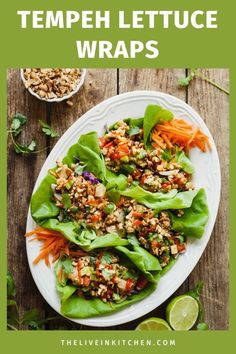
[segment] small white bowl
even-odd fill
[[[28,89],[26,86],[26,84],[27,80],[25,80],[24,75],[24,69],[20,69],[20,75],[26,89],[34,96],[39,99],[43,101],[50,102],[62,102],[62,101],[70,99],[73,95],[77,93],[82,86],[84,82],[86,74],[86,69],[80,69],[81,73],[80,79],[74,90],[70,92],[70,94],[63,96],[59,98],[54,98],[50,99],[41,97],[29,87]]]

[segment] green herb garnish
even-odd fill
[[[107,252],[105,252],[102,257],[101,259],[101,263],[104,264],[110,264],[112,263],[113,255]]]
[[[131,126],[127,132],[127,134],[131,136],[139,134],[140,130],[141,129],[137,126]]]
[[[171,150],[164,150],[162,153],[162,159],[167,160],[165,161],[170,162],[172,158]]]
[[[115,204],[114,203],[110,203],[108,204],[104,207],[104,211],[106,214],[110,214],[114,211],[115,207]]]
[[[136,166],[132,164],[122,164],[119,171],[120,173],[127,174],[127,173],[130,174],[134,172],[136,168]]]
[[[41,120],[39,120],[39,124],[41,125],[42,132],[46,135],[51,137],[52,138],[60,137],[59,136],[59,134],[54,130],[45,122]]]
[[[26,124],[27,120],[27,117],[20,113],[16,113],[12,118],[11,127],[9,131],[12,142],[14,146],[14,149],[17,154],[26,154],[30,153],[35,152],[36,146],[36,144],[35,140],[31,140],[30,144],[25,145],[21,144],[16,141],[16,137],[22,132],[22,126]]]
[[[29,310],[20,315],[17,303],[15,298],[16,294],[16,288],[14,279],[11,273],[9,271],[7,274],[7,328],[10,330],[19,330],[21,325],[27,325],[29,330],[38,330],[43,329],[43,325],[49,321],[54,319],[58,319],[58,317],[50,317],[43,319],[38,309],[33,309]]]
[[[81,175],[83,171],[86,166],[87,165],[84,165],[76,164],[75,170],[75,174],[80,175]]]
[[[189,85],[195,78],[199,78],[209,83],[220,90],[228,95],[230,94],[230,92],[218,84],[201,73],[199,70],[195,69],[189,69],[190,73],[189,75],[183,78],[180,78],[178,81],[179,85],[185,87]]]
[[[65,210],[66,208],[66,210],[70,208],[71,206],[71,200],[69,194],[65,193],[62,195],[62,203],[64,207]]]
[[[199,307],[199,313],[197,321],[198,321],[197,328],[199,330],[206,330],[208,329],[208,325],[204,322],[204,310],[203,305],[200,299],[200,296],[202,292],[203,286],[203,282],[201,281],[202,282],[198,282],[195,288],[187,293],[187,294],[191,296],[198,301]]]
[[[11,130],[12,133],[15,137],[21,133],[22,129],[21,127],[26,124],[27,120],[27,117],[20,113],[17,113],[12,117]]]

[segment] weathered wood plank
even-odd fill
[[[229,182],[229,97],[218,89],[206,82],[200,79],[196,79],[189,87],[188,92],[188,102],[201,116],[205,121],[214,138],[218,150],[221,167],[222,181],[221,200],[217,220],[209,243],[200,261],[192,273],[189,278],[191,287],[200,279],[204,282],[203,300],[204,304],[206,320],[211,330],[224,329],[228,329],[228,303],[229,281],[228,266],[229,246],[228,242],[229,234],[228,211],[229,191],[228,192]],[[225,69],[210,69],[208,70],[202,70],[203,74],[228,89],[229,83],[229,72]]]
[[[26,255],[24,234],[30,197],[38,174],[45,160],[46,154],[46,150],[38,154],[34,154],[27,156],[17,155],[14,151],[10,138],[8,141],[8,235],[8,268],[13,274],[16,282],[17,292],[17,299],[19,306],[20,312],[33,308],[37,308],[41,311],[43,316],[45,302],[39,293],[30,273]],[[24,87],[20,79],[19,70],[13,70],[8,71],[8,116],[9,126],[11,117],[17,112],[25,114],[28,118],[28,122],[19,138],[22,143],[28,143],[35,137],[39,149],[44,148],[46,143],[45,137],[39,133],[38,119],[45,116],[46,109],[46,105],[30,95]]]

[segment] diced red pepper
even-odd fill
[[[126,144],[121,144],[117,146],[117,150],[120,151],[124,152],[128,154],[130,152],[129,149],[128,145]]]
[[[128,278],[126,282],[126,287],[125,288],[128,293],[132,288],[134,283],[132,279],[130,278]]]
[[[99,143],[100,147],[104,147],[104,146],[106,143],[106,139],[104,137],[100,137],[99,139]]]
[[[106,148],[110,148],[109,147],[113,146],[113,141],[111,141],[107,143],[102,147]]]
[[[116,283],[116,276],[113,276],[111,280],[113,282],[111,283]]]
[[[142,217],[143,215],[142,214],[137,212],[133,212],[132,215],[135,217]]]
[[[119,159],[120,158],[118,153],[112,153],[110,156],[111,159],[114,160]]]
[[[77,264],[77,268],[78,272],[81,270],[82,266],[82,262],[79,260]]]
[[[152,247],[159,247],[161,245],[158,241],[154,240],[151,242]]]
[[[185,251],[186,249],[186,247],[184,243],[180,243],[180,240],[176,238],[175,237],[174,241],[177,246],[178,253],[179,251],[180,253]]]
[[[170,182],[166,182],[162,184],[161,187],[165,189],[169,187],[170,186]]]
[[[84,276],[83,279],[83,285],[86,286],[86,287],[90,285],[91,280],[89,276]]]
[[[115,152],[110,155],[110,158],[113,160],[117,159],[121,159],[123,157],[127,156],[127,153],[126,153],[122,151],[118,151],[120,152]]]
[[[92,215],[90,219],[91,219],[92,222],[96,222],[101,220],[101,214],[94,214],[96,215]]]
[[[143,175],[140,180],[140,185],[144,185],[145,183],[146,176],[144,175]]]
[[[110,155],[110,157],[112,160],[119,159],[125,156],[128,156],[130,153],[129,146],[128,148],[127,144],[121,144],[116,147],[116,151]]]
[[[135,220],[133,223],[134,226],[138,226],[142,225],[142,221],[140,220]]]

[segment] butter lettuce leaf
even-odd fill
[[[120,310],[145,298],[151,294],[155,290],[156,286],[155,284],[150,284],[138,294],[134,294],[128,297],[127,299],[120,303],[103,302],[103,301],[97,298],[90,299],[88,300],[84,298],[73,295],[66,300],[62,302],[61,306],[61,310],[62,314],[68,317],[73,318],[86,318],[103,315]]]
[[[69,222],[60,222],[56,219],[49,219],[41,224],[42,227],[60,232],[63,234],[66,239],[75,244],[79,246],[86,251],[90,251],[97,248],[122,246],[128,245],[129,241],[126,239],[122,239],[118,234],[114,233],[113,234],[109,233],[102,236],[97,236],[93,230],[86,228],[81,227],[76,223],[71,221]]]
[[[86,170],[92,173],[98,178],[105,182],[106,170],[105,163],[100,151],[97,133],[95,132],[91,132],[80,136],[78,143],[78,157],[86,166]]]
[[[106,174],[105,178],[107,183],[106,184],[106,189],[108,190],[115,189],[122,190],[126,189],[128,184],[128,180],[126,176],[122,174],[120,174],[118,175],[111,171],[107,169],[106,170]]]
[[[192,191],[180,192],[178,193],[176,189],[174,189],[167,193],[163,193],[159,192],[153,193],[144,189],[139,186],[131,188],[119,192],[121,195],[133,198],[140,203],[143,204],[149,208],[156,210],[157,212],[162,210],[173,209],[178,209],[187,208],[191,206],[193,199],[197,193],[197,191]]]
[[[189,237],[201,238],[204,232],[205,227],[207,223],[209,215],[209,212],[207,204],[207,200],[205,191],[202,187],[198,192],[194,198],[190,207],[185,209],[184,210],[184,214],[180,217],[176,216],[173,212],[169,212],[170,216],[171,216],[172,228],[177,231]]]
[[[145,147],[148,148],[150,147],[149,138],[152,130],[155,126],[156,125],[173,119],[173,113],[165,109],[158,105],[148,105],[145,111],[143,123],[143,139]]]
[[[54,201],[52,200],[53,194],[51,187],[51,185],[55,183],[56,181],[55,177],[51,175],[48,173],[46,177],[45,177],[32,197],[30,206],[31,210],[31,214],[34,220],[39,224],[44,220],[50,218],[56,217],[59,213],[59,208],[56,206]]]
[[[116,247],[116,249],[124,254],[131,260],[133,264],[135,264],[137,268],[143,272],[145,276],[150,282],[155,283],[159,280],[160,272],[162,268],[161,267],[157,258],[152,255],[147,251],[143,248],[139,246],[134,246],[132,250],[126,247],[118,246],[120,247]]]
[[[181,166],[183,170],[189,174],[193,174],[194,172],[194,167],[191,161],[186,155],[184,152],[185,151],[178,151],[175,154],[175,158],[177,163],[178,162],[180,166]]]

